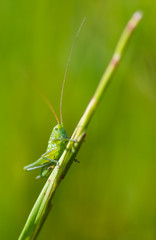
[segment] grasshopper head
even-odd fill
[[[63,126],[63,124],[57,124],[53,129],[53,133],[56,139],[57,138],[61,138],[59,139],[66,138],[67,138],[67,135],[65,130]]]

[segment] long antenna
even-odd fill
[[[61,123],[63,122],[62,117],[62,104],[63,94],[64,86],[65,82],[68,69],[72,53],[77,39],[81,29],[85,21],[86,17],[85,17],[82,22],[78,30],[72,46],[69,57],[68,58],[68,59],[65,72],[63,81],[61,93],[60,104],[60,115]]]
[[[46,96],[44,94],[42,90],[41,92],[41,90],[35,83],[35,87],[38,92],[41,96],[44,101],[48,106],[55,117],[58,124],[60,124],[60,122],[55,111],[53,107]]]

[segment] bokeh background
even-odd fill
[[[63,100],[63,118],[65,129],[70,136],[87,105],[111,57],[116,44],[122,30],[134,11],[141,9],[144,13],[144,17],[132,38],[128,47],[126,53],[89,126],[86,139],[78,155],[81,164],[74,163],[56,193],[52,210],[38,238],[40,240],[60,239],[77,240],[128,240],[133,239],[152,240],[156,239],[156,79],[156,2],[151,0],[133,0],[129,1],[121,0],[60,1],[49,0],[41,1],[0,0],[0,7],[0,133],[0,166],[1,170],[0,179],[0,239],[17,239],[24,225],[28,215],[46,180],[36,180],[37,171],[29,172],[22,171],[24,166],[38,159],[40,155],[44,153],[50,133],[56,121],[47,107],[33,86],[34,81],[41,88],[52,103],[58,114],[59,112],[59,102],[62,82],[69,53],[78,28],[85,15],[87,18],[73,52],[65,86]]]

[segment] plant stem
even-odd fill
[[[51,202],[55,192],[59,184],[66,174],[76,156],[85,137],[86,133],[86,129],[97,106],[103,94],[105,89],[113,74],[121,58],[128,41],[130,38],[134,29],[135,29],[142,17],[142,13],[138,11],[134,13],[125,28],[120,38],[116,48],[113,56],[100,81],[96,90],[83,115],[80,120],[71,138],[75,140],[75,142],[69,142],[66,149],[63,153],[56,166],[52,172],[41,192],[29,216],[21,234],[18,240],[24,240],[35,239],[39,232],[52,206]]]

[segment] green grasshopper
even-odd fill
[[[46,97],[44,97],[45,102],[47,103],[55,117],[58,123],[53,129],[49,139],[48,144],[46,151],[38,160],[33,163],[29,165],[24,167],[25,170],[29,171],[41,168],[40,175],[36,177],[38,178],[43,177],[48,177],[57,163],[63,152],[66,148],[68,142],[71,141],[75,142],[75,141],[67,137],[66,131],[65,130],[63,126],[62,113],[62,105],[63,91],[67,73],[68,68],[73,49],[75,45],[76,41],[77,38],[85,20],[85,18],[84,18],[79,28],[72,46],[69,57],[67,63],[66,69],[62,86],[60,102],[60,112],[61,124],[52,106]]]

